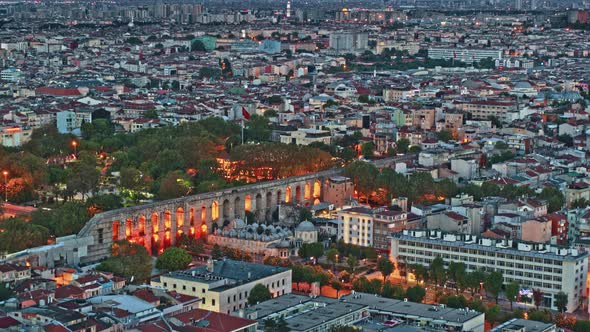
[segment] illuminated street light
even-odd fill
[[[5,195],[5,202],[9,201],[8,200],[7,185],[7,181],[8,171],[4,170],[6,171],[3,171],[4,179]]]
[[[78,142],[74,141],[71,143],[74,149],[74,155],[77,155],[77,143]]]

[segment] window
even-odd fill
[[[215,306],[215,299],[211,299],[211,305],[214,306]]]
[[[202,288],[202,294],[206,294],[204,293],[206,292],[204,288]]]
[[[173,284],[173,288],[176,289],[177,287],[177,285],[175,284]]]
[[[186,285],[183,285],[182,288],[184,290],[186,290]]]

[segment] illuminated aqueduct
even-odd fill
[[[218,221],[221,226],[224,220],[230,220],[237,217],[244,218],[246,211],[254,213],[258,219],[265,218],[278,204],[291,203],[309,206],[322,199],[326,178],[340,173],[340,168],[326,171],[278,180],[265,182],[158,202],[100,213],[93,217],[78,234],[79,237],[92,237],[92,243],[88,248],[88,255],[82,259],[82,263],[93,262],[109,256],[111,244],[115,241],[127,239],[132,242],[141,244],[152,254],[157,254],[175,243],[179,236],[183,234],[198,238],[209,232],[213,223]]]

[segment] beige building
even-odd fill
[[[331,135],[330,131],[326,130],[306,129],[298,129],[297,131],[289,132],[284,134],[280,136],[281,143],[288,144],[304,145],[308,145],[312,143],[317,142],[323,143],[329,145],[331,141]]]
[[[364,207],[355,207],[339,211],[337,215],[338,221],[338,239],[343,239],[345,243],[367,247],[372,247],[374,243],[373,240],[373,228],[374,226],[373,213],[371,209]]]
[[[337,207],[340,207],[344,205],[353,197],[354,191],[354,185],[351,179],[346,177],[340,176],[333,176],[328,179],[324,185],[323,200],[325,202],[333,204]]]
[[[183,271],[170,272],[152,280],[151,285],[155,287],[159,287],[182,294],[201,298],[201,309],[224,313],[229,313],[247,307],[249,293],[255,285],[262,284],[268,288],[273,297],[291,293],[292,288],[292,271],[287,268],[230,260],[213,261],[209,260],[206,265]]]
[[[521,239],[524,241],[540,243],[546,243],[551,240],[552,232],[552,222],[549,220],[539,220],[533,219],[525,221],[521,224]]]

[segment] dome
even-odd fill
[[[276,244],[276,247],[281,248],[290,248],[291,246],[291,244],[289,240],[288,239],[284,239],[282,240]]]
[[[294,229],[297,231],[316,231],[316,228],[314,224],[309,221],[303,221]]]
[[[246,223],[241,219],[235,219],[233,223],[233,228],[236,229],[241,229],[245,227],[246,225]]]

